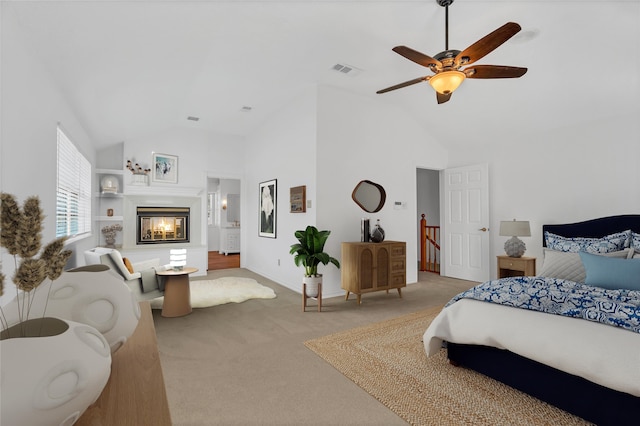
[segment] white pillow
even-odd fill
[[[586,279],[586,272],[582,261],[578,253],[574,253],[558,251],[544,248],[544,258],[542,270],[538,275],[543,277],[547,277],[570,280],[576,282],[584,283]],[[601,256],[620,258],[628,258],[629,254],[634,250],[626,249],[624,250],[603,254]]]

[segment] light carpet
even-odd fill
[[[441,308],[437,307],[390,320],[341,332],[305,342],[306,346],[410,424],[417,425],[589,425],[584,420],[476,372],[448,364],[444,348],[435,356],[427,358],[422,341],[425,330]]]
[[[204,308],[229,303],[240,303],[250,299],[271,299],[276,297],[274,290],[270,288],[260,284],[255,279],[240,277],[225,277],[212,280],[190,280],[190,286],[191,304],[192,308]],[[151,300],[151,305],[152,309],[162,309],[164,297],[159,297]]]

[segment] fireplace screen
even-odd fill
[[[190,209],[187,207],[137,207],[137,244],[179,243],[189,242],[189,225]]]

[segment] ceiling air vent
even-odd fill
[[[189,116],[188,115],[187,120],[193,121],[197,121],[196,122],[201,118],[193,116]]]
[[[332,68],[332,70],[346,75],[353,76],[358,74],[362,71],[361,70],[357,68],[350,65],[337,63]]]

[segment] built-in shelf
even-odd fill
[[[99,215],[94,216],[94,221],[98,227],[109,224],[123,224],[124,220],[123,212],[124,188],[124,169],[113,169],[99,168],[94,170],[95,176],[94,196],[96,200],[96,211]],[[102,192],[102,180],[108,176],[112,177],[114,181],[117,181],[117,192]],[[98,231],[98,244],[100,245],[105,242],[104,236]],[[121,244],[121,235],[119,235],[118,244]]]
[[[99,198],[121,198],[125,195],[124,194],[120,192],[116,193],[108,192],[100,192],[95,194],[95,196]]]
[[[121,169],[95,169],[95,173],[97,174],[106,175],[123,175],[124,173],[125,172]]]
[[[98,216],[94,219],[97,221],[123,221],[124,217],[122,216]]]

